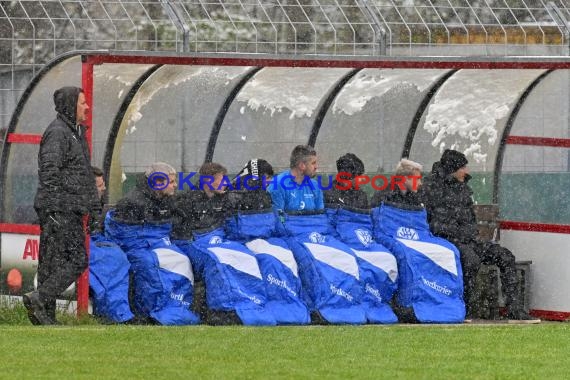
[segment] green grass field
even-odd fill
[[[29,379],[128,379],[132,378],[173,379],[390,379],[564,379],[570,378],[570,323],[543,323],[539,325],[431,325],[357,326],[230,327],[193,326],[180,327],[96,325],[90,318],[79,323],[69,316],[64,326],[32,326],[26,321],[22,310],[15,310],[8,319],[5,313],[0,313],[0,378]]]

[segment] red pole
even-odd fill
[[[90,110],[87,114],[87,119],[84,124],[87,126],[86,135],[87,142],[89,147],[90,153],[92,156],[92,125],[93,103],[93,63],[88,59],[83,59],[86,57],[82,57],[82,87]],[[87,268],[80,276],[77,281],[77,317],[88,314],[89,294],[89,271]],[[85,246],[88,259],[89,257],[90,238],[87,223],[88,225],[88,218],[84,218],[84,228],[86,233]]]

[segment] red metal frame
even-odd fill
[[[511,230],[531,232],[540,232],[555,233],[570,234],[570,225],[560,224],[553,224],[530,222],[508,221],[501,221],[500,226],[501,230]]]
[[[10,143],[25,144],[40,144],[42,136],[41,134],[25,134],[13,133],[9,133],[6,138],[6,142]]]
[[[38,225],[22,224],[0,223],[0,233],[28,234],[33,235],[40,235],[40,226]]]
[[[546,310],[534,309],[530,312],[532,316],[552,321],[562,321],[560,322],[566,321],[570,319],[570,312],[552,311]]]
[[[545,147],[570,148],[570,139],[566,138],[535,137],[529,136],[517,136],[511,135],[507,137],[506,144],[517,145],[540,146]]]
[[[541,61],[528,61],[522,60],[498,61],[488,58],[481,60],[410,60],[392,59],[374,60],[344,59],[326,59],[312,58],[308,59],[243,57],[187,56],[161,56],[157,55],[141,56],[110,54],[95,54],[82,56],[82,85],[91,111],[86,124],[91,127],[93,110],[93,66],[108,63],[170,64],[183,65],[251,66],[278,67],[299,67],[308,68],[312,67],[343,68],[411,68],[466,69],[570,69],[570,60],[548,62],[547,60]],[[78,281],[78,314],[87,312],[88,296],[88,276],[86,271]],[[525,225],[515,222],[502,222],[500,226],[506,229],[524,228],[534,224],[529,223]],[[570,226],[558,225],[557,230],[562,233],[570,233]],[[518,136],[507,143],[514,143],[521,141],[532,141],[533,145],[538,140],[522,139]],[[91,129],[89,128],[87,138],[91,147]],[[533,231],[538,231],[546,225],[538,225]],[[542,142],[554,142],[549,140],[564,140],[562,139],[543,139]],[[551,229],[556,229],[553,225],[549,225]]]
[[[553,59],[544,59],[544,57],[524,57],[499,60],[495,57],[467,57],[463,59],[457,58],[436,57],[404,58],[381,58],[372,60],[367,58],[352,57],[336,58],[322,58],[317,56],[296,58],[288,57],[264,57],[249,55],[243,55],[228,57],[209,55],[168,56],[155,54],[140,56],[126,54],[111,53],[107,54],[87,54],[83,56],[83,62],[88,64],[95,65],[107,63],[171,64],[178,65],[250,66],[279,67],[300,67],[307,68],[311,67],[332,68],[411,68],[452,69],[570,69],[570,61],[564,57],[557,57]]]
[[[93,104],[93,73],[94,69],[93,64],[84,62],[82,65],[82,88],[90,111],[87,114],[87,119],[83,122],[87,126],[86,137],[90,152],[92,156],[92,126]],[[86,315],[88,313],[89,295],[89,271],[87,268],[80,276],[77,281],[77,310],[78,316]],[[88,217],[86,217],[83,222],[86,233],[85,244],[87,258],[90,254],[90,237],[88,231]]]

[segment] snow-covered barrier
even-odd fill
[[[455,246],[446,240],[434,236],[430,233],[425,209],[417,210],[407,210],[395,207],[391,205],[383,204],[373,210],[374,232],[375,239],[387,247],[395,254],[398,264],[398,272],[399,278],[398,285],[397,300],[400,305],[407,308],[412,308],[416,317],[420,322],[431,323],[462,323],[465,317],[465,307],[463,299],[463,283],[459,252]]]
[[[171,229],[171,224],[128,224],[119,222],[113,219],[113,211],[107,214],[105,221],[105,233],[126,252],[131,268],[134,292],[134,305],[135,313],[145,317],[150,317],[159,323],[165,325],[180,325],[195,324],[199,322],[199,318],[190,310],[193,298],[193,273],[189,258],[175,245],[171,243],[169,236]]]

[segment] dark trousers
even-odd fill
[[[499,268],[503,292],[507,309],[513,309],[521,306],[518,299],[516,270],[515,263],[515,258],[512,252],[496,243],[486,242],[477,242],[463,243],[452,241],[460,251],[460,255],[463,272],[464,284],[464,298],[469,309],[469,304],[475,285],[475,281],[481,264],[489,265],[494,264]]]
[[[88,266],[85,245],[85,234],[81,215],[74,213],[52,213],[48,214],[40,211],[39,214],[41,233],[40,237],[39,256],[37,274],[39,295],[44,304],[49,315],[55,317],[55,306],[56,298],[70,286]]]

